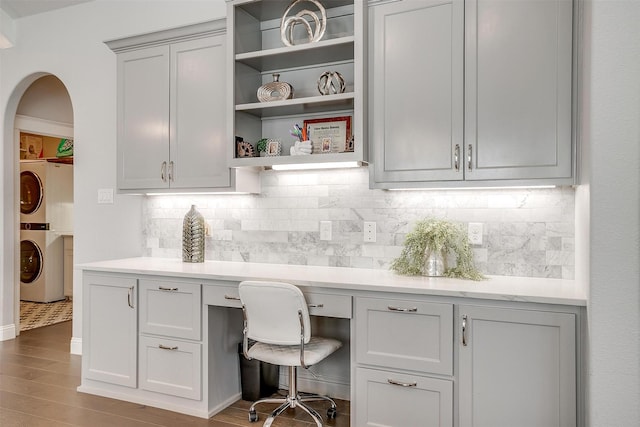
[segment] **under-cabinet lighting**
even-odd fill
[[[357,161],[350,161],[346,162],[333,162],[319,163],[297,164],[287,164],[273,165],[271,166],[273,170],[298,170],[321,169],[351,168],[360,167],[360,163]]]
[[[189,193],[185,192],[181,192],[179,193],[145,193],[146,196],[186,196],[215,195],[248,195],[253,194],[248,192],[193,192]]]
[[[428,187],[416,188],[395,188],[387,189],[390,191],[429,191],[462,190],[498,190],[521,189],[545,189],[556,188],[556,185],[532,185],[528,186],[524,185],[525,186],[500,186],[478,187],[442,187],[432,188]]]

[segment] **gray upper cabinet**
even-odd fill
[[[405,1],[378,4],[371,1],[369,12],[369,98],[370,134],[373,167],[371,185],[375,188],[393,187],[397,183],[417,183],[436,180],[463,180],[461,163],[463,136],[463,59],[464,5],[462,0],[444,1],[433,0]]]
[[[490,0],[467,0],[465,4],[466,39],[465,44],[465,146],[467,153],[467,166],[465,173],[465,180],[552,179],[553,183],[571,183],[572,171],[572,4],[571,0],[540,1],[535,0],[502,1]]]
[[[499,185],[574,184],[575,150],[572,132],[573,5],[571,0],[536,1],[458,0],[443,1],[423,0],[401,0],[379,4],[370,0],[369,96],[370,134],[372,146],[371,188],[395,188]]]
[[[259,182],[256,174],[247,173],[237,174],[228,167],[226,124],[226,51],[225,20],[219,20],[170,30],[107,42],[108,46],[117,53],[118,87],[118,152],[117,173],[118,189],[124,192],[169,191],[191,190],[200,191],[259,191]]]

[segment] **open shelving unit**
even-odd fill
[[[320,0],[326,11],[327,19],[326,32],[320,41],[311,43],[302,40],[302,25],[296,26],[294,33],[295,46],[287,46],[281,41],[280,24],[282,16],[291,2],[287,0],[236,0],[228,4],[228,71],[233,83],[228,88],[228,96],[231,113],[228,118],[230,167],[244,167],[267,168],[275,165],[308,164],[335,162],[351,162],[366,163],[367,159],[364,99],[364,2],[353,0]],[[329,118],[351,116],[351,133],[354,138],[353,151],[326,153],[301,156],[290,156],[289,151],[296,139],[288,133],[296,124],[303,125],[304,120]],[[253,145],[262,138],[280,140],[282,148],[280,156],[264,157],[236,157],[235,140],[236,135]],[[273,80],[272,73],[280,73],[280,81],[293,85],[294,98],[280,101],[259,102],[256,93],[260,86]],[[317,88],[318,77],[326,71],[337,71],[343,76],[346,86],[344,93],[321,95]],[[302,7],[314,11],[313,3],[305,2]]]

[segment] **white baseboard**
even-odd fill
[[[0,326],[0,341],[4,341],[9,340],[16,338],[16,329],[15,324],[12,324],[8,325]]]
[[[70,348],[70,353],[76,355],[82,355],[82,338],[71,337]]]

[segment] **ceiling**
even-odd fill
[[[37,14],[82,3],[88,2],[93,0],[0,0],[0,8],[9,16],[14,19]]]

